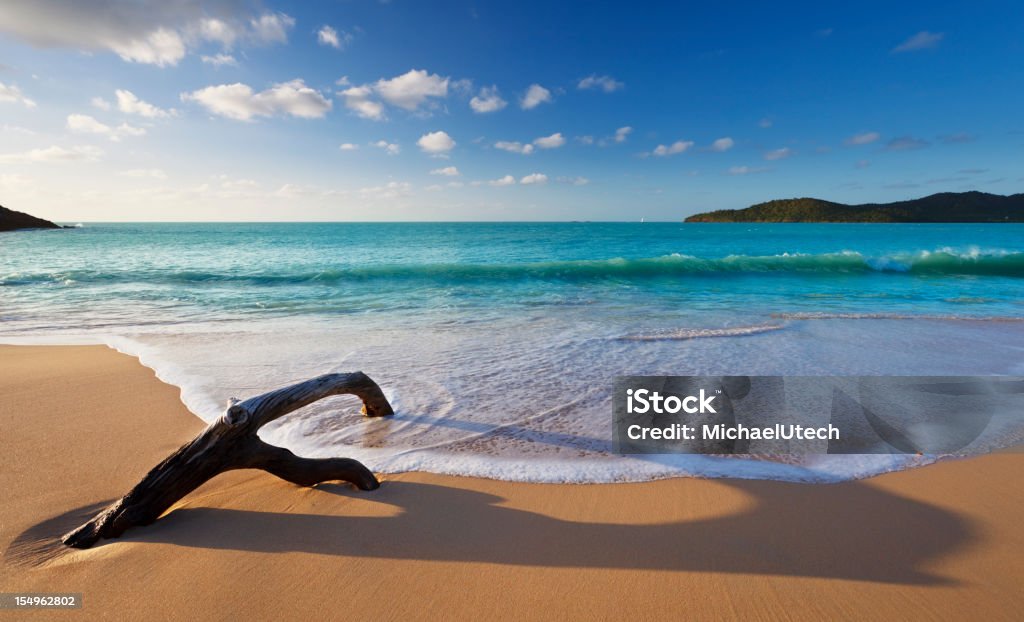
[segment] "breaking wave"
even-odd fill
[[[118,271],[71,270],[58,273],[14,273],[0,277],[0,285],[12,286],[46,283],[75,284],[121,282],[140,282],[172,284],[234,283],[261,286],[290,285],[325,285],[372,281],[431,281],[449,284],[480,281],[548,280],[565,281],[626,280],[723,274],[884,274],[922,276],[930,275],[1024,277],[1024,252],[939,249],[877,256],[869,256],[853,251],[818,254],[736,255],[714,258],[675,254],[651,258],[583,260],[521,263],[483,263],[383,264],[312,271],[252,272],[170,271],[155,267],[151,269]]]

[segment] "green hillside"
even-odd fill
[[[865,223],[1024,222],[1024,193],[1007,196],[972,191],[960,193],[940,193],[917,199],[891,203],[850,205],[812,198],[781,199],[760,203],[744,209],[715,211],[698,214],[686,218],[684,222],[860,222]]]

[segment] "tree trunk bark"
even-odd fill
[[[390,416],[394,412],[378,385],[362,372],[325,375],[239,402],[234,399],[224,414],[196,437],[158,464],[128,493],[84,524],[61,537],[65,545],[77,548],[89,548],[99,540],[119,537],[126,529],[152,523],[177,501],[219,473],[234,469],[257,468],[300,486],[312,486],[323,481],[340,480],[349,482],[363,490],[374,490],[380,485],[373,473],[356,460],[343,458],[311,459],[298,457],[288,450],[268,444],[258,438],[257,433],[262,426],[295,410],[331,395],[352,394],[363,400],[363,413],[370,417]]]

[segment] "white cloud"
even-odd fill
[[[450,79],[434,74],[429,74],[424,70],[411,70],[406,73],[390,79],[380,79],[376,83],[350,87],[337,94],[344,98],[346,107],[354,111],[361,117],[376,120],[384,120],[384,102],[411,112],[418,112],[421,107],[429,109],[436,105],[432,100],[447,97]],[[349,84],[346,77],[343,86]]]
[[[765,129],[771,128],[773,125],[773,120],[766,117],[761,119],[758,123],[758,127]]]
[[[295,19],[283,13],[266,13],[258,17],[252,18],[250,22],[251,30],[253,37],[258,41],[264,43],[283,43],[287,42],[287,31],[295,25]]]
[[[513,185],[517,182],[514,177],[510,175],[505,175],[504,177],[487,182],[489,185],[498,187],[505,186]]]
[[[69,114],[66,119],[66,124],[69,130],[78,133],[111,134],[112,128],[98,121],[91,116],[79,114]]]
[[[784,159],[790,157],[793,153],[792,149],[785,147],[766,152],[764,155],[764,160],[773,161]]]
[[[591,182],[588,178],[580,176],[575,177],[560,177],[555,180],[561,183],[568,184],[576,186],[581,186],[589,184]]]
[[[307,197],[328,197],[343,194],[336,191],[326,190],[315,185],[299,183],[283,183],[279,189],[272,192],[270,196],[280,199],[299,199]]]
[[[538,84],[531,84],[527,91],[521,99],[520,104],[521,108],[525,110],[529,110],[538,106],[542,103],[549,103],[552,101],[551,92],[544,87]]]
[[[149,169],[135,169],[125,170],[118,173],[121,176],[133,178],[150,178],[163,180],[167,178],[167,174],[162,170],[158,168],[153,168]]]
[[[209,41],[219,42],[224,47],[229,48],[234,45],[240,34],[237,27],[223,20],[215,18],[204,18],[199,21],[199,31],[202,38]]]
[[[6,85],[0,81],[0,103],[19,103],[28,108],[36,108],[36,103],[24,95],[18,86],[14,85]]]
[[[208,64],[215,67],[230,66],[237,66],[238,63],[235,57],[229,54],[221,53],[213,55],[202,55],[201,60],[204,64]]]
[[[115,128],[102,123],[89,115],[75,114],[71,114],[67,116],[66,123],[69,130],[76,133],[101,135],[106,137],[113,141],[119,141],[122,137],[129,136],[140,136],[146,133],[145,129],[128,125],[129,124],[123,123]]]
[[[339,145],[339,149],[343,151],[354,151],[359,149],[358,145],[351,143],[343,143]]]
[[[101,149],[91,146],[76,146],[69,149],[58,146],[52,146],[45,148],[39,148],[24,152],[18,153],[0,154],[0,162],[9,163],[27,162],[36,163],[50,163],[80,161],[94,161],[100,158],[104,153]]]
[[[246,190],[258,187],[259,183],[255,180],[246,178],[238,179],[231,178],[227,175],[222,174],[216,177],[221,181],[220,187],[225,190],[234,190],[232,191]]]
[[[506,107],[507,102],[501,98],[497,86],[482,87],[479,93],[470,100],[470,106],[473,111],[480,114],[494,112],[498,111]]]
[[[533,173],[523,177],[520,181],[520,184],[527,185],[532,185],[545,184],[548,180],[547,175],[539,173]]]
[[[535,147],[531,144],[525,144],[515,141],[499,141],[494,144],[495,148],[514,153],[525,155],[533,153]]]
[[[112,106],[110,102],[98,96],[94,97],[90,100],[90,104],[94,107],[100,110],[107,111],[111,110]]]
[[[341,48],[341,42],[339,38],[338,33],[334,28],[328,25],[324,25],[318,30],[317,35],[318,43],[339,49]]]
[[[165,28],[159,28],[141,38],[122,42],[115,42],[110,46],[123,60],[145,64],[152,64],[160,67],[176,65],[185,55],[186,50],[184,41],[176,31]]]
[[[437,131],[425,134],[418,139],[417,144],[423,152],[433,154],[442,154],[450,152],[456,146],[456,142],[444,131]]]
[[[388,80],[381,79],[375,85],[375,91],[388,103],[409,111],[414,111],[431,97],[442,98],[447,97],[449,79],[440,77],[436,74],[429,74],[424,70],[411,70],[404,74]]]
[[[592,75],[579,80],[577,87],[582,90],[600,89],[606,93],[610,93],[624,88],[625,84],[606,75],[600,76]]]
[[[922,50],[936,47],[944,37],[944,33],[934,33],[927,31],[921,31],[901,43],[892,50],[893,53],[898,53]]]
[[[449,87],[452,92],[465,96],[469,96],[474,88],[472,80],[466,78],[455,80],[454,79],[449,82]]]
[[[329,46],[341,50],[348,46],[353,41],[353,35],[343,31],[339,33],[336,29],[328,25],[324,25],[317,31],[317,39],[319,44]]]
[[[177,113],[173,110],[164,110],[140,99],[130,91],[119,89],[115,93],[117,101],[118,110],[127,114],[134,114],[148,118],[167,118]]]
[[[163,28],[159,28],[140,39],[134,39],[124,42],[115,42],[110,46],[123,60],[146,64],[152,64],[162,67],[170,65],[175,65],[185,56],[185,45],[179,34],[175,31]]]
[[[596,144],[601,147],[606,147],[612,144],[621,144],[627,142],[628,138],[633,132],[634,128],[630,126],[624,126],[615,130],[614,134],[610,136],[605,136],[596,141],[593,136],[587,136],[577,137],[578,141],[585,145],[589,145]]]
[[[393,181],[381,186],[361,188],[358,193],[364,198],[370,199],[385,200],[409,196],[411,192],[411,185],[407,182],[399,182]]]
[[[372,93],[372,88],[365,86],[358,86],[345,89],[338,94],[345,99],[345,106],[356,113],[359,117],[375,120],[380,120],[384,118],[384,108],[382,103],[371,99]]]
[[[266,13],[255,17],[249,9],[253,4],[234,0],[210,0],[203,2],[192,0],[93,0],[87,2],[69,2],[65,0],[27,0],[5,3],[4,10],[0,12],[0,32],[39,47],[66,47],[88,52],[111,51],[126,61],[166,67],[176,65],[186,54],[189,47],[198,47],[204,42],[216,42],[227,49],[240,40],[261,44],[286,42],[288,30],[294,25],[294,19],[282,13]]]
[[[452,176],[459,176],[460,174],[456,166],[452,166],[435,169],[429,172],[431,175]]]
[[[854,135],[848,138],[845,142],[849,145],[863,145],[873,143],[880,139],[880,133],[871,131],[873,132],[866,132]]]
[[[666,157],[684,152],[694,145],[693,141],[684,141],[680,140],[668,145],[660,144],[652,151],[652,155],[662,157]]]
[[[276,115],[287,115],[303,118],[321,118],[332,108],[332,102],[324,98],[321,93],[305,85],[304,80],[296,79],[291,81],[277,84],[266,90],[257,93],[247,85],[239,83],[211,86],[189,93],[181,93],[181,101],[190,101],[198,103],[214,114],[237,120],[248,121],[257,116],[269,117]]]
[[[908,135],[893,138],[886,144],[886,150],[891,151],[898,151],[920,149],[929,146],[929,142],[923,139],[916,138]]]
[[[218,42],[224,47],[229,49],[240,39],[259,44],[286,43],[288,31],[295,25],[295,19],[283,13],[265,13],[261,15],[249,17],[248,21],[237,16],[228,21],[222,19],[205,17],[199,20],[198,33],[202,40]],[[189,28],[190,32],[197,29],[193,26]]]
[[[533,144],[542,149],[553,149],[565,145],[566,140],[561,133],[556,133],[546,137],[541,137],[534,140]]]
[[[385,140],[381,140],[370,144],[375,147],[382,149],[389,155],[398,155],[401,151],[400,146],[396,143],[390,143]]]
[[[724,137],[716,140],[712,143],[711,148],[712,151],[720,152],[724,152],[729,150],[735,145],[734,140],[730,137]]]
[[[763,167],[734,166],[727,170],[729,175],[735,176],[739,176],[759,173],[766,172],[771,169]]]

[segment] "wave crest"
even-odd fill
[[[682,328],[646,333],[626,335],[616,338],[623,341],[677,341],[704,338],[731,337],[753,335],[785,329],[783,325],[767,324],[769,325],[760,325],[714,328]]]
[[[818,254],[736,255],[714,258],[677,254],[651,258],[580,260],[522,263],[481,263],[391,264],[276,273],[261,273],[143,270],[108,272],[78,270],[59,273],[10,274],[0,277],[0,285],[12,286],[46,283],[157,282],[169,284],[235,283],[263,286],[288,285],[328,285],[348,282],[421,280],[442,281],[447,284],[478,281],[537,280],[584,281],[591,280],[627,280],[723,274],[867,274],[1024,277],[1024,252],[939,249],[877,256],[868,256],[852,251]]]

